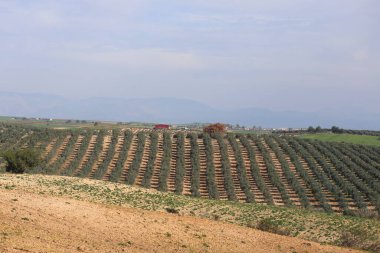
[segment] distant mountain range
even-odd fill
[[[7,92],[0,92],[0,115],[6,116],[35,117],[69,119],[102,120],[132,122],[153,122],[171,123],[220,122],[250,126],[272,127],[276,128],[285,127],[304,127],[321,125],[323,127],[329,127],[336,125],[343,128],[380,130],[380,114],[373,114],[364,112],[346,113],[327,111],[311,112],[311,113],[292,111],[274,111],[257,108],[247,108],[226,110],[214,108],[196,101],[187,99],[169,98],[139,98],[135,99],[107,98],[70,99],[59,96],[34,93],[30,94]]]

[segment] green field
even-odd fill
[[[127,127],[130,128],[152,128],[154,124],[136,122],[124,123],[123,124],[115,122],[101,121],[96,121],[98,125],[94,126],[94,121],[71,120],[61,119],[53,119],[51,120],[47,119],[25,118],[4,116],[0,116],[0,123],[20,125],[20,126],[29,127],[45,128],[54,129],[69,129],[69,130],[86,128],[87,129],[119,129]]]
[[[324,133],[322,134],[309,134],[303,135],[300,137],[307,139],[316,139],[321,141],[340,142],[352,143],[354,144],[371,145],[380,146],[380,137],[378,136],[357,135],[347,134],[338,134]]]

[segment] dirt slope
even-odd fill
[[[0,252],[266,252],[358,252],[353,250],[322,245],[295,238],[285,237],[231,224],[203,219],[159,212],[145,211],[138,209],[105,205],[76,200],[68,198],[28,193],[18,190],[8,190],[0,189]]]

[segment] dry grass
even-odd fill
[[[344,232],[351,231],[352,228],[359,228],[368,235],[361,238],[361,244],[353,246],[365,249],[372,249],[379,243],[380,221],[375,219],[356,217],[350,217],[334,214],[330,214],[293,208],[285,208],[255,204],[239,203],[186,197],[168,193],[164,193],[153,190],[100,181],[67,177],[32,175],[17,175],[1,174],[0,179],[0,191],[35,194],[48,197],[53,196],[93,202],[113,206],[132,208],[138,208],[139,212],[150,211],[159,211],[159,213],[178,217],[195,216],[218,222],[230,223],[257,228],[274,233],[284,234],[304,239],[325,243],[347,245],[343,240]]]

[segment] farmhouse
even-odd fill
[[[170,126],[166,124],[157,124],[154,126],[154,130],[171,129],[170,128]]]

